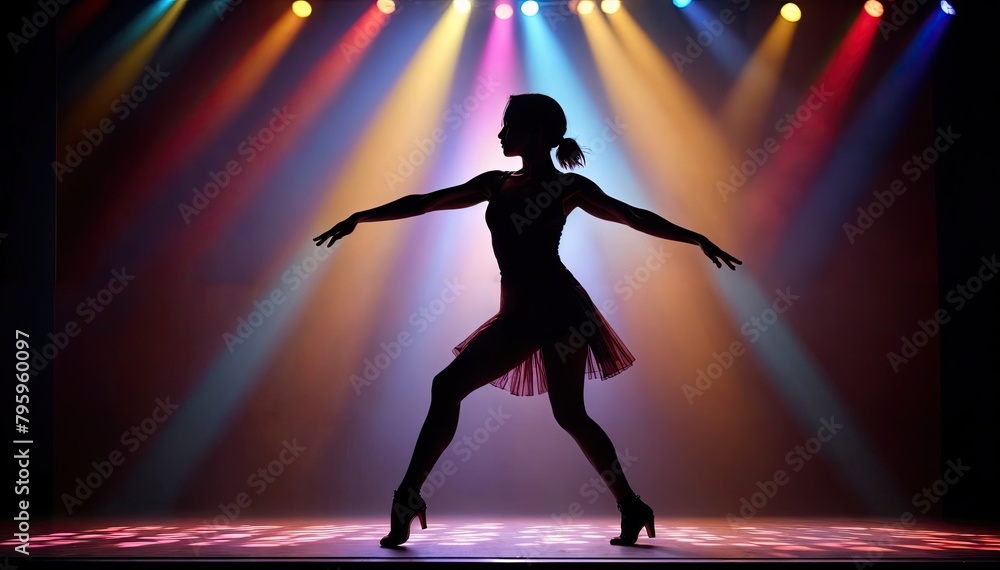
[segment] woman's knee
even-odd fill
[[[447,368],[433,377],[431,390],[432,404],[439,405],[458,405],[464,397],[462,390],[459,384],[460,379],[450,370]]]
[[[564,430],[571,433],[578,431],[586,427],[592,420],[584,408],[553,408],[555,422]]]

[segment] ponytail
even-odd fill
[[[572,169],[584,166],[585,162],[583,151],[574,138],[563,138],[559,144],[556,152],[556,156],[561,166],[564,168]]]

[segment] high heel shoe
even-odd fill
[[[398,490],[394,490],[392,509],[390,515],[390,532],[380,540],[380,545],[384,547],[394,547],[405,543],[409,538],[411,522],[415,516],[419,518],[421,529],[426,529],[426,503],[417,492],[412,491],[408,494]]]
[[[618,509],[622,515],[620,536],[610,539],[610,545],[633,545],[637,540],[640,529],[645,528],[647,536],[651,539],[655,537],[653,509],[640,500],[638,494],[618,502]]]

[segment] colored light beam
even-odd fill
[[[449,187],[465,180],[456,180],[455,172],[464,172],[463,177],[467,179],[481,172],[502,169],[503,163],[510,160],[502,155],[497,136],[508,96],[523,91],[524,81],[517,64],[518,52],[514,34],[514,20],[495,18],[491,22],[483,53],[467,91],[476,101],[477,106],[460,125],[458,151],[446,161],[449,166],[441,175],[432,177],[436,186]],[[438,242],[457,245],[461,250],[457,255],[452,251],[440,251],[433,261],[429,259],[419,265],[435,266],[449,261],[453,264],[455,256],[463,260],[462,266],[473,266],[487,272],[495,270],[490,255],[490,242],[461,239],[465,235],[475,235],[472,229],[461,223],[453,215],[435,225]],[[497,6],[510,5],[503,0]],[[462,97],[463,108],[468,97]]]
[[[662,189],[677,194],[688,218],[700,232],[715,235],[720,245],[729,243],[732,231],[716,196],[712,191],[718,178],[723,175],[730,164],[728,146],[706,109],[626,9],[607,17],[617,34],[612,34],[604,20],[598,17],[580,18],[610,100],[631,126],[625,135],[634,152]]]
[[[315,125],[356,69],[374,40],[361,47],[355,57],[345,58],[342,49],[346,42],[364,30],[374,39],[388,18],[372,6],[339,38],[334,38],[329,49],[304,79],[285,98],[291,111],[298,116],[253,163],[247,164],[238,181],[238,191],[242,200],[224,201],[212,206],[211,221],[197,219],[181,232],[176,232],[177,218],[165,225],[175,229],[169,238],[153,235],[132,235],[119,241],[113,250],[106,252],[107,259],[129,259],[137,241],[146,243],[147,252],[137,262],[136,272],[149,276],[152,281],[170,284],[172,277],[190,273],[200,252],[216,246],[219,236],[232,229],[232,221],[238,214],[257,202],[259,193],[267,184],[276,168],[285,162],[296,146]],[[301,240],[296,238],[278,257],[271,263],[265,263],[268,277],[275,274],[282,275],[287,269],[287,258],[305,259]],[[133,232],[148,231],[150,226],[162,225],[162,210],[171,207],[168,195],[165,202],[154,202],[149,205],[147,216],[134,219]],[[135,312],[121,330],[133,330],[157,319],[157,306],[151,302],[148,307]],[[227,314],[213,321],[209,316],[201,326],[217,330],[228,328],[232,318]],[[266,124],[266,117],[252,123]],[[160,295],[175,295],[164,291]]]
[[[400,156],[408,156],[414,149],[414,142],[433,133],[444,113],[469,15],[452,4],[430,32],[381,106],[343,168],[329,185],[329,196],[311,223],[304,225],[311,231],[300,238],[307,242],[352,212],[364,210],[407,194],[427,192],[424,181],[430,165],[440,157],[433,153],[427,156],[425,166],[399,182],[392,191],[385,185],[384,172],[394,172]],[[307,347],[301,355],[320,354],[326,349],[320,338],[332,335],[345,340],[336,366],[352,369],[376,319],[372,314],[389,284],[386,279],[393,258],[404,244],[405,223],[397,222],[361,228],[337,256],[336,263],[351,270],[352,279],[325,274],[314,279],[323,279],[322,287],[313,301],[320,309],[303,316],[296,332],[297,340],[289,343],[289,353]],[[329,364],[307,356],[297,362],[304,374],[321,376]],[[363,295],[356,290],[357,279],[366,284]],[[349,384],[344,384],[343,395],[355,393]],[[341,333],[331,332],[331,328],[344,327]]]
[[[844,119],[843,115],[854,93],[854,89],[878,28],[878,20],[859,9],[852,26],[823,70],[805,93],[799,105],[778,122],[783,125],[772,138],[780,141],[780,149],[750,182],[749,192],[740,189],[741,198],[745,192],[747,208],[747,221],[752,227],[749,233],[757,243],[760,251],[771,251],[777,238],[784,230],[796,205],[828,153],[838,130]]]
[[[442,287],[439,276],[445,275],[469,286],[461,296],[462,315],[450,313],[435,326],[434,334],[440,338],[461,339],[481,323],[463,323],[463,317],[476,314],[490,315],[497,310],[497,290],[492,287],[474,286],[498,271],[491,252],[491,243],[483,219],[486,204],[480,204],[466,212],[450,212],[424,217],[408,227],[406,242],[410,247],[405,260],[400,260],[398,278],[412,284],[407,292],[382,307],[383,314],[408,315],[413,309],[438,296]],[[453,97],[464,113],[452,112],[443,128],[448,137],[455,131],[455,151],[438,161],[438,168],[429,176],[432,189],[454,186],[482,172],[511,168],[511,159],[503,156],[497,135],[508,96],[524,89],[512,19],[493,18],[474,74],[464,76],[470,83],[457,86]],[[426,382],[412,382],[414,377],[431,378],[441,354],[429,351],[416,351],[413,366],[393,367],[382,374],[386,381],[412,391],[410,398],[426,397]],[[497,7],[509,5],[508,0],[499,0]]]
[[[185,120],[164,148],[160,157],[165,167],[201,152],[245,106],[256,93],[296,37],[306,20],[287,10],[244,55],[233,66]]]
[[[698,60],[686,56],[692,55],[686,50],[702,49],[711,53],[713,58],[721,65],[729,77],[737,77],[751,53],[736,31],[730,29],[731,24],[725,24],[722,20],[722,12],[711,12],[696,2],[679,11],[689,22],[694,33],[690,36],[694,40],[686,42],[684,52],[673,55],[675,65],[681,70]],[[732,13],[734,18],[742,17],[751,0],[738,0],[723,9]],[[703,42],[700,39],[703,34],[711,38]],[[710,26],[718,26],[718,33]]]
[[[179,67],[199,44],[201,40],[212,27],[212,24],[218,21],[218,13],[215,5],[206,4],[199,7],[194,13],[188,12],[183,24],[173,31],[161,47],[157,61],[172,67]]]
[[[783,399],[787,408],[796,418],[804,433],[814,433],[819,419],[832,417],[845,427],[830,444],[830,452],[834,462],[873,513],[902,512],[906,506],[906,500],[901,494],[898,484],[886,476],[889,471],[869,445],[861,425],[845,406],[787,323],[779,319],[754,343],[750,344],[752,352],[764,368],[776,391]],[[746,272],[737,271],[731,273],[717,274],[716,284],[731,309],[733,321],[737,326],[752,316],[760,314],[760,306],[770,306],[772,300],[766,297]]]
[[[751,146],[759,143],[762,125],[770,107],[797,26],[780,17],[775,18],[766,35],[744,67],[738,79],[727,95],[717,115],[720,126],[726,132],[734,150],[738,153]]]
[[[883,159],[913,102],[913,96],[926,75],[936,49],[946,29],[949,18],[944,12],[934,10],[864,104],[838,141],[824,170],[809,190],[806,200],[793,217],[780,241],[780,246],[771,259],[771,270],[786,279],[807,283],[827,259],[831,249],[846,238],[842,224],[851,217],[851,209],[860,194],[869,189],[871,178],[883,164]]]
[[[167,126],[162,134],[151,142],[152,148],[123,173],[121,187],[128,189],[101,211],[99,223],[94,224],[86,241],[96,245],[112,259],[123,258],[122,249],[135,242],[135,235],[125,239],[123,233],[130,231],[149,231],[149,225],[135,222],[143,217],[137,214],[157,207],[158,186],[198,150],[206,148],[242,110],[267,78],[298,33],[304,21],[285,11],[267,31],[214,86],[200,103],[186,117]],[[279,163],[294,135],[303,130],[354,69],[359,58],[345,58],[337,42],[320,64],[288,100],[290,108],[306,120],[293,123],[253,165],[255,174]],[[211,243],[210,236],[200,233],[206,231],[224,231],[226,224],[207,224],[202,227],[191,227],[181,237],[182,244],[196,239],[194,250]],[[359,23],[378,23],[386,17],[372,7],[340,40],[359,30]],[[211,5],[205,5],[206,11],[199,14],[214,19],[218,16]],[[251,193],[245,186],[241,191],[244,197],[240,204],[246,204]],[[240,181],[243,186],[258,178],[243,175]],[[203,27],[204,18],[196,20],[199,30]],[[373,25],[372,30],[376,35],[382,27]],[[266,124],[266,118],[252,124]],[[93,265],[93,259],[80,261]],[[186,39],[190,32],[182,30]],[[222,213],[219,207],[213,215]]]
[[[116,41],[121,42],[134,36],[141,35],[118,60],[96,83],[72,110],[60,126],[60,141],[75,141],[85,128],[94,128],[103,117],[110,113],[110,106],[124,92],[130,90],[173,25],[188,0],[161,0],[149,7],[129,28],[129,32]],[[155,23],[146,29],[146,24],[155,18]]]
[[[270,364],[270,370],[294,368],[305,378],[323,378],[328,369],[350,370],[371,325],[371,309],[380,302],[380,291],[384,287],[390,250],[398,246],[398,226],[384,225],[380,239],[363,235],[352,236],[351,247],[337,249],[334,257],[371,287],[359,293],[353,279],[328,278],[321,267],[293,297],[279,319],[270,318],[253,333],[266,339],[266,347],[260,347],[260,356],[248,364],[241,350],[238,358],[224,349],[184,403],[195,412],[172,419],[165,433],[134,473],[118,505],[139,502],[154,490],[160,503],[169,505],[175,500],[212,446],[248,391],[261,381],[261,371]],[[300,255],[308,256],[317,250],[310,239],[350,212],[371,207],[374,193],[361,194],[358,190],[372,188],[371,174],[385,171],[383,161],[403,151],[414,138],[432,130],[441,115],[468,17],[450,7],[418,50],[349,161],[345,170],[330,184],[331,196],[300,238]],[[342,392],[341,404],[355,393],[350,383],[344,382],[329,388],[332,393]],[[280,272],[267,287],[260,288],[265,294],[283,286]],[[303,400],[314,397],[313,387],[298,384]],[[336,351],[329,351],[328,338],[342,339]],[[419,176],[414,176],[405,183],[413,188],[419,186]],[[313,306],[311,311],[300,310],[307,304]],[[295,323],[286,335],[284,326]],[[319,291],[307,297],[306,291]],[[267,362],[276,355],[278,361]]]
[[[115,506],[147,503],[151,497],[159,506],[172,505],[247,393],[260,379],[260,373],[270,355],[277,354],[282,362],[311,378],[323,377],[324,369],[351,369],[370,325],[372,308],[380,301],[386,259],[391,257],[391,250],[399,246],[398,226],[384,225],[376,232],[354,236],[349,247],[340,248],[331,256],[365,283],[378,285],[358,290],[353,279],[326,278],[320,267],[276,319],[272,316],[253,334],[263,337],[266,346],[259,347],[260,358],[248,359],[242,351],[234,354],[224,349],[191,394],[183,400],[192,412],[179,417],[175,416],[130,478],[124,492],[116,497]],[[450,7],[432,30],[383,105],[341,173],[330,186],[330,197],[300,237],[299,258],[293,258],[287,265],[316,251],[311,239],[350,212],[370,207],[380,196],[359,191],[381,186],[371,178],[385,171],[385,161],[408,149],[413,139],[433,130],[442,112],[468,16]],[[283,288],[281,272],[263,289],[264,294]],[[349,382],[333,385],[331,392],[355,393]],[[342,339],[337,351],[330,352],[327,338]],[[420,175],[406,180],[407,188],[419,188]],[[304,400],[315,395],[311,391],[298,395]],[[286,326],[294,321],[290,334],[284,334]],[[314,310],[302,311],[307,301]]]
[[[138,505],[163,512],[169,510],[184,490],[184,486],[216,439],[225,429],[231,415],[252,390],[259,371],[273,355],[294,320],[294,315],[301,310],[314,283],[305,281],[301,294],[291,295],[281,309],[272,314],[234,354],[223,349],[207,369],[194,390],[183,398],[183,403],[171,416],[169,424],[163,425],[149,452],[131,473],[123,486],[104,506],[104,514],[111,515],[127,512]],[[303,256],[311,253],[303,249]]]
[[[567,116],[569,128],[568,136],[587,135],[579,137],[581,146],[590,148],[592,154],[587,155],[586,176],[601,185],[608,194],[640,207],[650,207],[650,197],[642,191],[643,185],[629,163],[623,134],[609,127],[616,124],[616,118],[599,108],[582,78],[590,70],[577,70],[558,39],[541,18],[530,18],[523,21],[522,55],[528,90],[549,95],[559,102]],[[627,236],[612,224],[578,213],[567,222],[567,231],[576,223],[582,223],[584,240],[562,240],[561,246],[567,265],[579,273],[581,282],[602,283],[619,270],[634,268],[635,260],[622,252],[643,250],[635,236]],[[662,205],[673,206],[668,198],[656,202]],[[594,264],[594,250],[604,252]],[[551,70],[566,70],[556,75]]]
[[[614,35],[602,16],[582,16],[581,22],[603,85],[614,110],[629,127],[623,134],[650,189],[650,198],[662,205],[661,197],[670,195],[680,206],[681,217],[660,205],[653,210],[674,222],[710,236],[724,247],[732,249],[729,226],[711,192],[713,177],[724,171],[728,148],[707,112],[655,45],[635,22],[625,7],[608,17],[615,31]],[[635,316],[629,329],[646,333],[635,335],[651,356],[653,374],[685,374],[702,364],[698,361],[719,339],[732,335],[720,303],[704,271],[717,269],[681,244],[654,243],[654,247],[685,247],[683,255],[693,261],[672,263],[669,277],[648,283],[649,292],[643,297],[643,311]],[[669,315],[686,326],[656,328],[652,334],[649,315]],[[673,395],[662,385],[650,392],[666,406]],[[656,337],[655,348],[646,343]],[[663,354],[670,354],[669,362],[664,362]]]

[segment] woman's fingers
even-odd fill
[[[725,254],[725,258],[724,259],[729,267],[734,270],[736,269],[736,265],[742,265],[742,261],[729,254]]]

